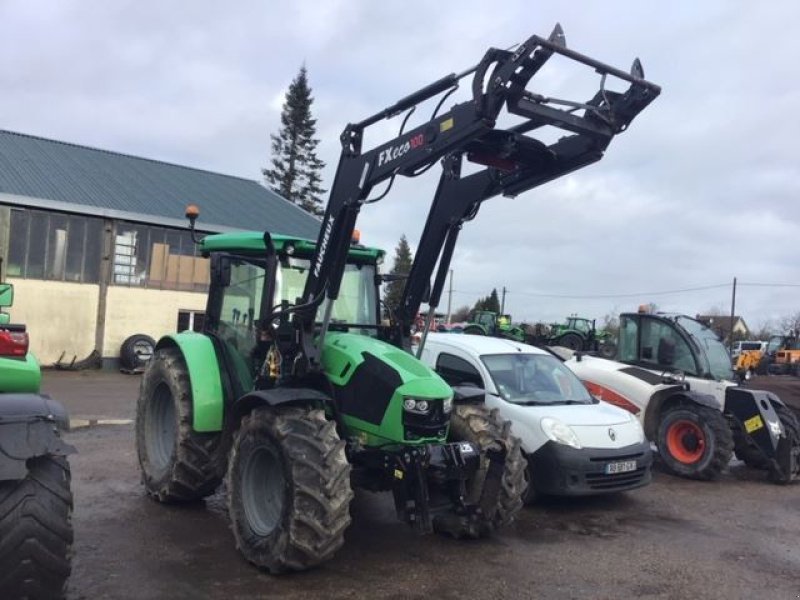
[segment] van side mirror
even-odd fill
[[[9,307],[13,305],[14,293],[14,288],[13,284],[9,283],[0,283],[0,308]]]

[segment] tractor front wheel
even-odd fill
[[[800,455],[800,423],[794,412],[789,408],[785,406],[772,404],[784,428],[784,432],[790,444],[791,451],[795,456],[795,462],[800,459],[797,455]],[[787,484],[793,481],[798,474],[796,473],[781,473],[777,470],[770,469],[769,478],[772,482],[780,484]]]
[[[165,348],[157,351],[142,377],[136,415],[136,447],[144,485],[148,494],[160,502],[180,502],[195,501],[213,493],[221,482],[224,473],[226,457],[222,434],[196,433],[193,428],[192,395],[187,366],[178,348]]]
[[[510,434],[511,423],[501,419],[497,409],[489,409],[483,405],[455,405],[451,416],[449,441],[458,441],[471,442],[481,448],[481,466],[478,471],[467,484],[467,490],[470,501],[475,502],[481,494],[488,467],[487,448],[495,444],[505,446],[506,456],[496,507],[492,514],[480,514],[476,520],[459,520],[460,527],[454,529],[449,518],[447,528],[434,525],[438,531],[462,538],[479,538],[487,535],[499,528],[511,523],[523,505],[523,500],[527,487],[527,479],[526,474],[527,462],[523,456],[519,439]]]
[[[323,411],[297,407],[272,408],[260,406],[244,417],[234,440],[227,476],[228,508],[237,546],[248,561],[273,574],[307,569],[330,559],[344,542],[344,531],[350,525],[349,505],[353,495],[350,484],[350,467],[345,454],[345,442],[339,439],[334,422],[326,419]]]
[[[657,434],[657,443],[659,454],[668,469],[677,475],[692,479],[709,480],[717,477],[730,461],[734,445],[731,430],[723,414],[719,411],[712,408],[693,404],[683,404],[667,409],[662,415]]]

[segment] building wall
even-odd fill
[[[99,285],[28,279],[8,278],[7,282],[14,283],[14,305],[8,310],[12,322],[25,324],[29,333],[31,350],[43,365],[52,365],[64,353],[63,361],[71,361],[75,356],[79,360],[88,356],[94,348],[99,292]]]
[[[117,357],[122,343],[129,336],[138,333],[144,333],[156,339],[168,333],[176,331],[179,310],[205,310],[207,297],[206,293],[136,288],[131,288],[124,286],[109,286],[107,292],[107,303],[103,357]]]

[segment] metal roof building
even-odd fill
[[[202,215],[198,226],[207,231],[222,231],[232,229],[266,229],[278,233],[316,239],[320,220],[255,181],[149,159],[17,133],[0,129],[0,203],[56,210],[170,226],[185,227],[184,210],[187,203],[199,204]]]

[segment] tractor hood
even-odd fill
[[[332,383],[339,385],[345,385],[350,377],[366,359],[377,360],[397,374],[397,382],[402,384],[398,389],[402,394],[428,398],[451,398],[453,393],[451,388],[438,374],[408,353],[389,344],[368,336],[349,333],[330,332],[326,335],[322,356],[322,361],[325,371]]]

